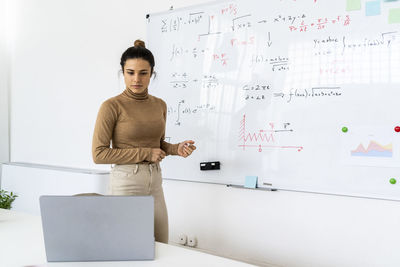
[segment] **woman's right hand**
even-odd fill
[[[152,148],[151,155],[151,162],[161,162],[164,157],[165,159],[166,155],[166,154],[162,149],[158,148]]]

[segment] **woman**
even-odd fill
[[[155,63],[152,52],[145,48],[144,41],[136,40],[134,46],[127,49],[122,55],[120,62],[126,87],[123,93],[107,100],[101,105],[96,122],[93,139],[92,150],[94,162],[100,164],[116,164],[112,169],[110,177],[109,193],[113,195],[150,195],[154,196],[155,212],[155,240],[161,242],[168,243],[168,217],[163,193],[161,171],[159,163],[168,155],[178,155],[187,158],[196,148],[193,140],[187,140],[178,144],[171,144],[164,141],[167,109],[165,102],[161,99],[148,94],[148,87]],[[110,141],[112,141],[112,146],[110,149]]]

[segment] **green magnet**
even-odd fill
[[[348,130],[348,128],[346,127],[342,127],[342,132],[347,132]]]
[[[392,178],[389,180],[391,184],[395,184],[396,183],[396,179]]]

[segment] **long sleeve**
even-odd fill
[[[92,147],[92,156],[95,163],[100,164],[129,164],[142,162],[151,160],[151,148],[110,148],[110,142],[111,142],[115,125],[118,119],[118,109],[109,101],[107,101],[102,104],[98,113],[93,136]]]
[[[165,141],[164,140],[164,135],[162,141],[161,139],[160,148],[164,151],[165,151],[167,155],[178,155],[178,145],[180,144],[171,144]]]
[[[171,144],[165,141],[165,128],[162,137],[160,141],[160,148],[164,151],[165,151],[167,155],[178,155],[178,145],[180,144]],[[167,111],[167,107],[165,102],[163,100],[163,114],[165,122],[166,122]]]

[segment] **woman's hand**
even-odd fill
[[[162,149],[158,148],[152,148],[151,155],[151,162],[161,162],[164,157],[165,159],[166,154]]]
[[[196,148],[197,147],[193,145],[195,142],[191,140],[187,140],[180,143],[179,142],[178,149],[178,155],[183,157],[185,158],[192,154],[192,153]]]

